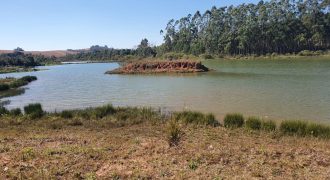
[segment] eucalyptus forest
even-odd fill
[[[257,4],[242,4],[236,7],[232,6],[219,8],[214,7],[202,14],[199,10],[193,15],[189,15],[178,20],[170,19],[164,32],[164,43],[161,47],[162,52],[179,52],[197,55],[205,53],[210,54],[218,54],[241,55],[276,53],[280,54],[289,53],[294,53],[306,50],[316,51],[329,49],[330,45],[330,16],[329,12],[330,0],[308,0],[304,1],[288,0],[273,0],[269,1],[261,1]]]

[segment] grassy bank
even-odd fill
[[[22,67],[16,66],[13,66],[9,67],[0,67],[0,74],[12,73],[23,72],[29,72],[40,71],[40,69],[38,69],[31,67]]]
[[[38,179],[58,178],[77,179],[93,179],[112,178],[116,179],[139,178],[172,178],[176,179],[189,178],[215,179],[230,178],[309,178],[324,179],[329,178],[330,147],[329,136],[320,136],[329,133],[329,126],[300,121],[284,121],[277,123],[253,117],[246,118],[239,114],[229,114],[222,120],[216,120],[213,115],[189,111],[170,113],[165,113],[150,108],[116,107],[109,105],[81,110],[64,111],[60,113],[45,113],[39,104],[27,105],[23,110],[2,111],[0,123],[0,178],[5,179],[27,178]]]
[[[0,98],[8,97],[22,94],[23,92],[24,94],[24,89],[21,88],[21,87],[26,85],[33,81],[37,80],[37,77],[33,76],[25,76],[21,78],[13,78],[9,77],[1,79],[0,80]]]

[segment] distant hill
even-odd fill
[[[25,54],[42,55],[49,57],[53,56],[58,57],[63,57],[67,55],[68,54],[76,54],[80,52],[85,51],[85,49],[80,49],[82,50],[61,50],[45,51],[24,51]],[[11,50],[0,50],[0,54],[8,53],[12,53],[15,51]]]

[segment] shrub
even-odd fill
[[[34,104],[30,104],[24,107],[24,110],[25,114],[29,115],[32,119],[34,119],[39,118],[43,116],[44,112],[42,108],[42,105],[40,103],[36,103]]]
[[[73,118],[73,112],[71,111],[65,110],[61,112],[61,117],[65,119],[69,119]]]
[[[17,108],[10,110],[9,114],[13,116],[18,116],[22,115],[21,109],[20,108]]]
[[[250,117],[246,120],[245,125],[248,129],[256,130],[260,130],[261,129],[261,125],[262,123],[260,119],[256,117]]]
[[[184,122],[186,124],[193,124],[208,125],[215,126],[219,125],[219,123],[215,118],[213,114],[209,114],[205,115],[205,114],[199,112],[189,111],[182,111],[184,112],[179,112],[174,114],[174,116],[175,120]]]
[[[310,123],[307,125],[306,132],[307,134],[314,137],[326,138],[330,138],[330,127],[322,124]]]
[[[263,120],[261,124],[261,129],[265,131],[275,131],[276,129],[276,123],[274,121],[270,120]]]
[[[175,146],[177,146],[178,145],[181,138],[182,134],[179,123],[175,120],[174,119],[170,120],[167,124],[166,128],[167,140],[169,144],[170,147]]]
[[[9,89],[10,88],[8,84],[0,84],[0,91],[4,91]]]
[[[244,123],[244,119],[243,115],[236,113],[232,114],[227,114],[224,119],[224,126],[228,128],[237,128],[242,127]]]
[[[9,113],[9,112],[5,107],[1,106],[0,107],[0,115],[4,115]]]
[[[287,121],[282,121],[280,125],[280,131],[284,134],[288,135],[292,135],[305,136],[306,134],[307,122],[294,120],[285,120]]]

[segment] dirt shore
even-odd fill
[[[304,138],[280,136],[276,134],[259,132],[251,132],[244,129],[231,130],[220,127],[201,127],[189,126],[183,127],[184,136],[177,147],[169,147],[166,138],[164,125],[145,123],[141,124],[114,128],[101,127],[89,128],[82,126],[56,129],[40,127],[29,127],[3,128],[0,132],[0,179],[11,179],[27,178],[36,179],[48,178],[59,179],[107,179],[111,178],[118,179],[136,178],[141,179],[157,179],[161,178],[168,179],[249,179],[253,178],[268,179],[330,179],[330,141],[311,138]]]

